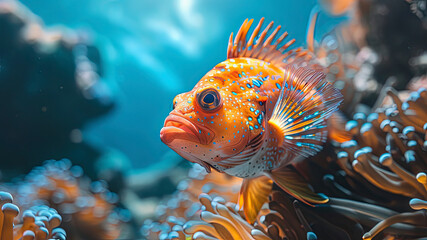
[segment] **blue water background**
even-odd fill
[[[306,29],[311,9],[317,3],[313,0],[292,0],[272,1],[250,0],[173,0],[26,0],[22,2],[43,19],[47,26],[62,24],[70,28],[86,31],[101,51],[103,57],[105,69],[104,77],[116,97],[118,105],[114,111],[107,116],[97,120],[85,129],[84,137],[100,148],[117,150],[129,159],[134,168],[143,168],[175,155],[159,140],[159,132],[172,106],[172,100],[176,94],[190,90],[205,73],[218,63],[225,60],[228,39],[231,32],[236,32],[245,18],[254,18],[256,22],[262,17],[266,17],[266,21],[272,20],[281,25],[297,40],[295,46],[304,45]]]

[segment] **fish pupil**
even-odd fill
[[[207,93],[209,94],[206,94],[203,100],[204,102],[208,104],[212,104],[215,100],[215,96],[211,93]]]

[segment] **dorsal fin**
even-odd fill
[[[273,21],[260,33],[261,28],[265,18],[262,18],[252,33],[248,41],[246,41],[246,37],[253,22],[253,19],[250,20],[246,19],[240,28],[233,41],[233,33],[231,33],[228,45],[227,54],[227,59],[243,57],[252,58],[266,61],[281,67],[284,67],[290,63],[301,62],[307,62],[303,65],[308,65],[313,56],[307,52],[309,51],[300,48],[287,50],[296,40],[292,39],[280,46],[289,33],[285,32],[273,43],[272,43],[281,28],[280,24],[269,36],[268,32],[272,29]],[[258,37],[258,40],[254,40]]]

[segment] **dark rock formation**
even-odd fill
[[[0,122],[0,158],[3,177],[14,176],[18,173],[28,172],[31,168],[47,159],[56,159],[69,158],[76,164],[82,165],[90,176],[94,176],[94,162],[102,153],[84,142],[80,129],[91,120],[103,115],[110,111],[114,105],[110,97],[108,89],[102,81],[102,73],[101,56],[96,47],[90,45],[79,35],[66,29],[54,30],[46,30],[41,21],[27,9],[14,1],[1,1],[0,6]]]

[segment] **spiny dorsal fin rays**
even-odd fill
[[[232,42],[233,40],[233,33],[231,33],[229,39],[227,49],[227,60],[229,57],[230,59],[232,54],[233,48],[234,46]]]
[[[233,33],[230,34],[230,35],[227,52],[227,58],[231,58],[229,57],[239,52],[240,52],[242,48],[245,43],[246,35],[253,21],[253,19],[251,19],[248,23],[248,19],[247,18],[244,22],[236,35],[236,37],[233,43]],[[244,34],[244,36],[241,35]]]
[[[236,35],[236,37],[234,43],[235,48],[234,51],[241,52],[243,47],[245,44],[246,36],[253,21],[253,19],[249,20],[249,22],[247,18],[244,22]]]
[[[252,57],[259,59],[262,59],[257,57],[259,56],[259,55],[262,50],[264,50],[264,40],[268,32],[272,26],[273,24],[273,22],[270,22],[268,25],[260,35],[259,38],[256,43],[253,49],[249,51],[253,51]]]
[[[265,41],[263,44],[263,51],[260,51],[260,55],[257,57],[261,58],[266,59],[268,53],[271,52],[272,52],[277,45],[272,45],[271,43],[276,36],[279,31],[281,28],[281,26],[278,26],[273,32]]]
[[[250,20],[246,19],[237,33],[235,38],[233,40],[233,32],[230,36],[227,51],[227,58],[233,58],[244,57],[253,58],[266,61],[284,68],[290,62],[294,62],[302,63],[310,60],[311,56],[307,54],[307,51],[299,48],[293,50],[285,51],[295,42],[294,38],[280,47],[279,46],[289,34],[287,32],[283,33],[277,40],[272,43],[274,39],[278,36],[279,31],[281,30],[281,26],[278,26],[269,36],[268,32],[272,29],[274,22],[270,22],[266,28],[260,33],[264,18],[262,18],[257,25],[249,38],[249,41],[246,41],[246,37],[254,20]],[[258,40],[254,40],[258,37]],[[294,61],[299,60],[301,61]]]
[[[276,59],[280,57],[283,57],[284,59],[292,53],[292,51],[284,53],[282,52],[290,46],[295,42],[295,39],[292,39],[285,44],[275,52],[272,54],[268,56],[267,55],[266,61],[271,61],[272,59]],[[286,33],[285,31],[279,38],[274,45],[277,45],[281,43],[288,35],[287,31]],[[283,51],[282,49],[283,47]]]
[[[245,55],[245,54],[248,49],[251,50],[256,36],[257,36],[262,26],[264,19],[265,18],[261,18],[261,19],[257,26],[254,30],[248,42],[247,47],[244,52],[241,53],[244,55]]]
[[[271,127],[277,131],[278,137],[285,149],[291,154],[300,154],[306,157],[313,155],[322,148],[323,144],[326,140],[327,133],[325,120],[335,111],[342,100],[342,96],[338,90],[325,80],[325,75],[321,72],[305,67],[296,68],[293,66],[288,66],[285,70],[285,77],[280,95],[273,112],[272,116],[268,122]]]

